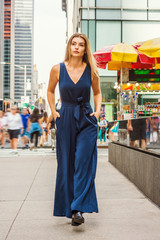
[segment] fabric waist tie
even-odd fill
[[[83,102],[83,97],[80,97],[75,100],[77,101],[73,103],[67,102],[62,102],[62,107],[65,106],[63,107],[67,106],[65,107],[70,107],[74,106],[75,107],[74,112],[74,116],[77,121],[79,121],[80,117],[80,111],[82,110],[85,114],[89,114],[91,105],[90,106],[90,102]]]

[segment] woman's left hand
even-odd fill
[[[92,116],[94,115],[98,121],[99,115],[100,117],[100,112],[94,112],[89,115]]]

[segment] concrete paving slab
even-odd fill
[[[12,187],[10,186],[6,186],[2,187],[1,185],[0,192],[0,201],[23,201],[25,198],[28,192],[29,188],[29,186],[16,186]]]
[[[154,218],[156,216],[160,221],[160,215],[159,210],[156,205],[154,205],[150,202],[145,199],[99,199],[98,201],[99,209],[99,213],[97,214],[83,214],[89,218],[101,219],[120,218],[118,219],[125,218],[138,218],[142,217],[144,218],[148,216],[148,214],[152,217]],[[26,201],[24,204],[22,209],[18,216],[17,220],[22,220],[20,219],[27,220],[31,219],[34,220],[40,220],[53,219],[53,201]]]
[[[99,162],[97,170],[96,185],[97,195],[100,191],[101,194],[99,196],[100,199],[130,199],[135,198],[133,199],[141,198],[145,198],[144,194],[132,183],[123,175],[108,162],[104,163]],[[105,168],[104,166],[105,163]]]
[[[18,212],[22,204],[22,201],[0,201],[0,221],[2,221],[13,220],[16,215]]]
[[[45,168],[41,167],[39,170],[39,171],[34,182],[33,188],[36,185],[53,185],[55,183],[56,173],[56,167],[55,169],[53,168]]]
[[[0,219],[0,238],[1,240],[5,240],[5,236],[6,237],[10,227],[12,223],[12,221],[10,220],[5,220],[1,221]]]
[[[52,186],[52,184],[48,185],[34,185],[28,195],[27,200],[28,201],[53,201],[54,193],[54,188],[55,190],[54,182]]]
[[[111,240],[109,239],[116,240],[149,240],[158,240],[160,237],[160,232],[156,230],[159,228],[159,221],[153,218],[151,219],[141,218],[137,219],[133,218],[129,220],[125,218],[123,219],[110,218],[106,219],[102,219],[96,218],[92,219],[86,216],[86,223],[76,228],[70,225],[70,220],[64,219],[60,219],[56,218],[52,220],[26,220],[16,221],[8,238],[8,240],[21,240],[19,239],[28,240],[33,240],[37,239],[42,240],[46,239],[48,240],[59,239],[63,240],[74,239],[79,240],[83,239],[86,240],[90,239],[95,240]],[[152,219],[153,224],[150,223]]]
[[[45,220],[50,219],[52,222],[53,218],[53,200],[51,201],[26,201],[23,206],[22,210],[21,210],[17,219],[18,221],[21,220]]]
[[[45,161],[42,163],[41,170],[43,168],[52,169],[56,170],[57,166],[57,164],[56,155],[54,154],[53,156],[49,156],[45,157]]]
[[[138,219],[139,218],[146,218],[150,215],[151,218],[157,218],[157,222],[159,218],[159,222],[160,220],[160,215],[158,207],[155,205],[151,203],[153,202],[148,201],[147,202],[145,198],[143,199],[99,199],[98,204],[99,202],[99,213],[97,214],[89,214],[89,217],[92,218],[106,219],[115,218],[123,219],[126,218],[129,220],[132,218]]]
[[[0,168],[1,170],[3,166],[3,169],[7,169],[7,170],[15,168],[17,169],[18,167],[18,169],[23,168],[23,169],[26,168],[37,168],[41,162],[42,162],[45,157],[45,156],[38,157],[38,158],[34,156],[35,157],[31,157],[23,156],[24,157],[12,158],[4,158],[6,159],[0,158]]]
[[[21,180],[21,184],[16,180],[14,185],[7,185],[7,177],[4,178],[4,186],[7,186],[7,190],[0,184],[2,191],[0,191],[1,196],[7,203],[0,205],[0,212],[4,205],[2,218],[0,226],[2,222],[2,228],[0,227],[0,240],[55,240],[81,239],[88,240],[88,239],[97,240],[160,240],[160,234],[159,226],[160,220],[160,209],[150,201],[125,177],[106,160],[107,156],[106,151],[98,150],[98,165],[96,181],[96,188],[99,206],[99,213],[88,214],[84,214],[85,220],[85,224],[78,227],[71,226],[71,220],[64,217],[53,217],[54,192],[56,176],[56,161],[55,156],[45,155],[43,159],[38,156],[29,158],[23,166],[24,160],[22,156],[17,159],[22,160],[20,163],[21,167],[18,168],[18,164],[16,160],[17,168],[14,168],[13,163],[7,160],[9,170],[13,166],[14,173],[5,171],[6,175],[16,176],[16,169],[18,170],[17,179]],[[24,200],[22,207],[17,217],[16,216],[21,201],[18,202],[17,199]],[[5,218],[16,218],[12,227],[12,221],[6,221]],[[2,164],[2,168],[7,169],[7,165]],[[24,171],[24,181],[21,177]],[[24,183],[28,176],[27,183]],[[11,183],[10,177],[8,182]],[[4,212],[7,212],[6,217]],[[28,190],[29,192],[27,197]]]

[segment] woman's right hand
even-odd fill
[[[52,113],[52,115],[55,121],[56,121],[57,117],[60,118],[60,116],[59,112],[56,111]]]

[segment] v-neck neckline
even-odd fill
[[[77,85],[83,76],[86,70],[87,66],[87,63],[86,66],[81,75],[78,81],[75,83],[70,76],[66,67],[65,63],[63,61],[64,67],[65,65],[65,69],[66,71],[68,76],[74,85]]]

